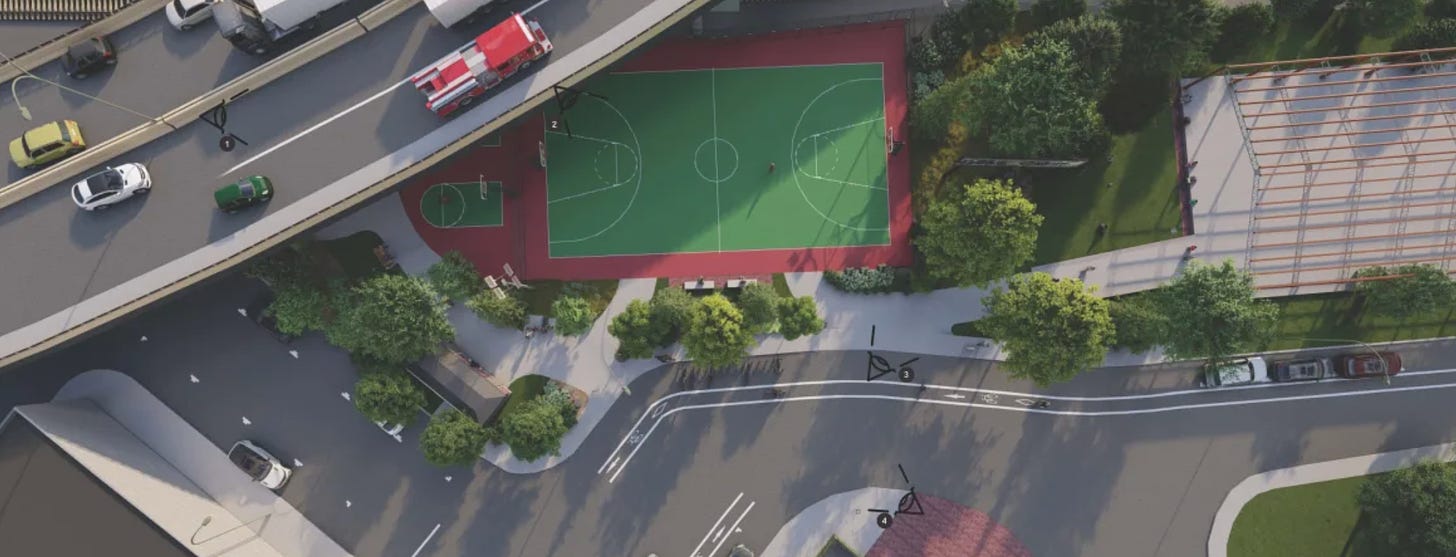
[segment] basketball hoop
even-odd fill
[[[538,163],[540,168],[545,169],[547,166],[547,156],[546,147],[544,141],[538,141]]]

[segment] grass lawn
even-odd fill
[[[1336,343],[1299,340],[1307,338],[1349,339],[1367,342],[1378,342],[1450,336],[1456,336],[1456,308],[1442,308],[1420,315],[1399,320],[1392,318],[1375,316],[1357,306],[1355,294],[1350,293],[1333,293],[1272,299],[1280,307],[1280,320],[1267,349],[1286,349],[1306,347],[1328,346]]]
[[[1374,557],[1379,556],[1361,530],[1357,493],[1371,475],[1279,489],[1261,494],[1249,501],[1236,518],[1229,540],[1228,553],[1229,557],[1286,557],[1291,556]]]
[[[550,382],[547,376],[531,374],[520,377],[510,383],[508,387],[510,394],[501,410],[497,412],[495,420],[497,422],[508,413],[543,394],[545,386]]]
[[[775,292],[781,297],[793,297],[793,294],[788,285],[784,273],[776,273],[772,275],[772,286]]]
[[[531,288],[522,291],[522,296],[527,305],[527,313],[533,315],[552,316],[551,305],[564,292],[576,294],[586,299],[596,314],[600,315],[606,308],[615,294],[619,281],[613,279],[576,282],[553,280],[539,280],[526,282]]]

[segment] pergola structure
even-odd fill
[[[1249,217],[1247,263],[1260,289],[1333,289],[1359,280],[1352,276],[1359,268],[1422,263],[1437,265],[1450,272],[1456,259],[1456,59],[1456,47],[1365,55],[1318,58],[1226,66],[1225,76],[1256,181]]]

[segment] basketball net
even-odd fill
[[[538,161],[540,168],[547,168],[547,156],[546,147],[544,141],[538,141]]]

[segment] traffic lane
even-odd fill
[[[49,41],[85,24],[73,21],[0,21],[0,51],[12,57],[16,56],[32,48]]]
[[[163,12],[159,11],[110,36],[117,53],[117,64],[80,80],[66,76],[59,59],[32,70],[38,76],[152,117],[159,116],[256,67],[262,60],[244,54],[231,47],[210,25],[184,32],[171,28]],[[77,120],[89,145],[96,145],[146,122],[145,118],[33,79],[21,79],[16,88],[21,95],[21,102],[31,113],[33,122],[22,119],[12,96],[0,102],[0,129],[16,131],[1,138],[8,144],[18,133],[42,122],[64,119]],[[31,174],[8,163],[3,186]]]

